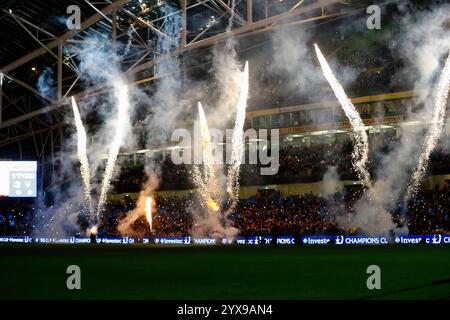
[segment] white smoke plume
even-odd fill
[[[234,37],[230,37],[223,45],[217,44],[213,49],[213,66],[212,70],[217,87],[220,93],[218,97],[214,102],[214,110],[209,120],[212,127],[220,129],[225,128],[231,119],[239,99],[239,93],[241,89],[242,73],[242,68],[238,58],[236,48],[238,44]],[[226,31],[231,33],[235,18],[235,0],[232,0],[231,5],[232,12],[230,15]]]
[[[155,91],[148,97],[151,111],[145,120],[149,138],[147,142],[148,146],[160,143],[166,144],[172,130],[173,130],[179,115],[188,108],[191,102],[188,94],[184,95],[182,92],[182,85],[185,80],[181,71],[182,66],[179,57],[171,55],[172,50],[176,49],[179,45],[179,34],[181,26],[181,15],[173,13],[176,9],[168,4],[164,4],[161,8],[163,14],[171,14],[164,23],[162,31],[166,36],[159,35],[156,40],[155,51],[155,58],[157,61],[154,67],[154,74],[158,79],[155,85]]]
[[[431,10],[413,14],[405,12],[401,19],[402,31],[402,36],[400,41],[392,41],[394,44],[392,50],[399,51],[408,64],[401,76],[411,79],[414,85],[414,89],[419,95],[420,102],[425,102],[429,107],[429,100],[433,93],[434,83],[441,66],[442,57],[450,51],[450,34],[448,25],[449,21],[448,14],[450,10],[450,5],[447,4],[443,5],[436,5]]]
[[[266,72],[268,77],[273,77],[279,80],[277,91],[278,90],[285,94],[279,99],[285,99],[279,103],[285,105],[291,104],[290,97],[300,98],[303,103],[325,101],[331,101],[334,97],[332,91],[321,73],[320,66],[316,65],[314,53],[311,49],[312,44],[315,40],[315,32],[313,28],[307,30],[296,28],[292,29],[288,28],[282,28],[275,31],[270,39],[272,50],[270,55],[271,59],[267,59],[267,54],[264,50],[258,62]],[[345,87],[353,82],[357,75],[357,70],[338,64],[335,58],[329,58],[329,63],[338,76],[341,83]],[[257,90],[266,90],[262,87]]]
[[[44,70],[39,77],[36,85],[39,92],[45,96],[53,98],[55,98],[56,94],[55,81],[54,72],[52,68],[49,67],[45,69]]]
[[[321,190],[325,199],[330,199],[337,191],[340,184],[340,179],[338,171],[336,166],[328,166],[327,170],[323,176],[322,183],[322,190]]]

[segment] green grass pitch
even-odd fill
[[[106,245],[21,245],[1,244],[0,249],[1,270],[0,275],[0,299],[243,299],[450,299],[450,246],[421,245],[417,246],[291,246],[180,246],[124,245],[120,246]],[[66,286],[66,268],[70,265],[78,265],[81,269],[81,290],[68,290]],[[378,265],[381,269],[381,290],[368,290],[366,286],[367,275],[366,270],[369,265]]]

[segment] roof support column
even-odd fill
[[[253,22],[252,13],[253,13],[253,9],[252,0],[247,0],[247,23],[249,24]]]
[[[181,43],[182,47],[186,46],[187,42],[187,0],[181,0],[182,19],[182,26]]]
[[[115,8],[112,13],[112,48],[113,54],[116,54],[117,46],[117,11]]]
[[[267,19],[269,15],[268,4],[268,0],[265,0],[264,7],[265,14],[265,18]]]
[[[2,123],[2,116],[3,106],[2,102],[3,98],[3,74],[0,73],[0,123]]]
[[[62,44],[62,40],[59,39],[58,42],[58,54],[57,73],[57,99],[58,101],[61,100],[62,96],[62,69],[63,59],[62,50],[63,52]]]

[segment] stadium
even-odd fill
[[[113,0],[109,1],[5,0],[0,3],[0,260],[8,272],[0,272],[0,299],[23,299],[288,300],[348,300],[450,299],[450,128],[446,122],[449,111],[450,69],[450,6],[446,1],[286,0]]]

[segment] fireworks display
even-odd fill
[[[447,103],[448,93],[450,89],[450,53],[446,60],[445,65],[440,75],[436,92],[434,98],[435,107],[433,113],[430,127],[426,135],[425,139],[416,169],[414,170],[407,192],[407,199],[409,199],[415,195],[419,185],[426,171],[429,160],[430,153],[436,148],[436,146],[443,129],[444,125]]]
[[[107,193],[109,189],[110,182],[112,178],[117,157],[121,146],[125,138],[125,132],[130,110],[130,106],[128,94],[128,89],[126,85],[122,84],[116,86],[114,92],[117,102],[118,115],[117,115],[115,136],[114,137],[109,152],[102,183],[100,196],[99,196],[97,212],[97,218],[99,218],[107,198]]]
[[[339,30],[340,36],[327,43],[330,35],[302,30],[267,30],[269,41],[251,46],[235,36],[234,30],[244,23],[237,12],[243,9],[231,0],[226,39],[214,40],[204,48],[207,56],[203,67],[191,73],[191,60],[183,57],[189,46],[181,48],[180,33],[186,19],[177,6],[162,3],[157,14],[165,16],[146,40],[154,44],[155,52],[133,62],[135,41],[141,29],[134,23],[128,27],[128,42],[105,46],[100,32],[65,49],[79,72],[71,86],[65,75],[55,89],[51,67],[30,66],[35,74],[42,73],[38,79],[38,91],[42,96],[56,99],[62,108],[70,93],[75,135],[54,136],[51,131],[40,152],[42,177],[38,182],[44,197],[41,206],[54,205],[52,210],[66,212],[66,217],[43,223],[42,230],[58,225],[66,234],[104,234],[114,229],[122,235],[151,231],[152,235],[168,233],[197,236],[228,235],[224,230],[230,227],[241,228],[231,236],[245,234],[247,225],[237,218],[246,200],[254,196],[302,194],[309,188],[313,194],[321,194],[337,208],[326,219],[342,228],[356,227],[359,233],[386,234],[400,227],[408,228],[408,211],[427,172],[429,162],[439,159],[439,168],[434,165],[427,186],[444,184],[444,162],[449,136],[444,132],[450,84],[450,56],[448,43],[448,14],[437,12],[432,31],[427,31],[428,21],[415,31],[401,36],[394,42],[388,34],[380,54],[389,53],[386,58],[357,46],[349,30]],[[163,219],[163,211],[183,197],[179,217]],[[348,208],[332,197],[343,190],[353,202]],[[405,208],[399,221],[392,217],[400,201]],[[202,41],[210,32],[190,36],[190,42]],[[6,115],[7,123],[20,124],[23,118]],[[399,27],[413,28],[417,23],[399,22]],[[224,16],[205,22],[209,28],[221,20]],[[0,84],[7,85],[12,78],[0,75]],[[328,44],[325,56],[316,43]],[[160,207],[157,221],[153,217],[157,203]],[[66,137],[70,148],[62,148]],[[332,55],[341,66],[336,69]],[[52,142],[51,148],[46,149],[47,139]],[[390,52],[394,43],[398,54]],[[265,206],[254,211],[271,209]],[[33,134],[34,146],[39,149]]]
[[[85,199],[89,209],[89,215],[93,214],[93,206],[91,194],[90,171],[89,160],[88,162],[86,143],[87,141],[85,129],[83,125],[78,107],[74,98],[72,97],[71,101],[72,105],[77,133],[77,152],[80,164],[80,169],[82,180],[84,192]]]
[[[240,92],[236,107],[236,114],[231,143],[232,148],[230,161],[226,179],[226,195],[221,193],[218,189],[219,181],[216,170],[212,146],[211,136],[205,114],[201,103],[198,104],[202,151],[202,165],[193,165],[193,180],[199,194],[201,201],[207,212],[210,220],[206,219],[213,229],[218,232],[224,232],[225,229],[221,224],[218,213],[224,214],[225,218],[234,209],[239,198],[239,180],[240,168],[244,152],[244,137],[243,130],[245,121],[249,84],[249,70],[248,63],[246,61],[242,76]],[[224,213],[220,212],[221,208],[220,205],[223,197],[227,197],[228,205],[228,210]]]
[[[200,166],[196,165],[193,166],[193,180],[200,195],[202,202],[207,206],[208,200],[212,198],[212,190],[214,186],[215,180],[215,171],[214,160],[212,152],[211,138],[205,114],[201,103],[199,101],[198,106],[200,127],[202,147],[202,163]]]
[[[324,75],[331,87],[335,95],[343,109],[354,131],[355,137],[354,151],[352,155],[353,161],[353,165],[364,185],[369,186],[371,185],[370,175],[367,169],[367,165],[369,152],[368,137],[367,133],[366,133],[364,124],[360,116],[355,107],[347,96],[342,86],[336,78],[322,53],[316,43],[314,47]]]
[[[8,310],[16,310],[9,300],[108,299],[145,300],[155,304],[141,310],[154,316],[159,307],[164,318],[213,318],[219,314],[247,315],[259,318],[291,313],[282,300],[410,300],[450,299],[449,273],[450,261],[450,72],[450,1],[234,0],[198,0],[18,1],[2,1],[0,67],[0,254],[5,263],[0,280],[0,297],[8,301]],[[117,313],[119,305],[100,309]],[[291,303],[293,312],[306,310]],[[397,308],[401,316],[409,308]],[[78,308],[83,317],[87,310]]]

